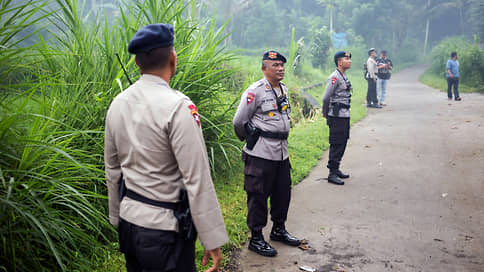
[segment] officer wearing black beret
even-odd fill
[[[135,55],[135,60],[140,69],[141,77],[131,86],[114,98],[106,115],[105,138],[105,167],[109,201],[109,222],[118,227],[120,251],[125,255],[127,272],[150,271],[154,272],[171,271],[196,271],[195,258],[195,246],[196,232],[202,245],[206,249],[202,264],[206,264],[210,256],[214,260],[210,271],[216,271],[221,264],[222,256],[220,247],[228,241],[228,237],[211,178],[209,163],[197,108],[188,97],[170,87],[169,83],[176,71],[177,57],[173,47],[174,33],[173,26],[166,24],[151,24],[140,29],[128,45],[128,51]],[[176,218],[181,204],[188,205],[196,231],[187,236],[183,227],[188,225]],[[120,197],[120,183],[125,185],[126,193]],[[180,201],[181,192],[187,192],[187,201]]]
[[[261,67],[264,77],[250,86],[241,96],[241,100],[233,120],[234,130],[239,139],[246,142],[242,152],[242,158],[245,164],[244,173],[244,189],[247,194],[247,202],[248,208],[247,223],[252,235],[248,248],[258,254],[271,257],[276,255],[277,251],[263,238],[262,229],[266,226],[268,213],[267,201],[270,196],[270,213],[273,224],[269,239],[284,243],[291,246],[300,246],[300,240],[288,233],[285,227],[291,194],[291,185],[290,166],[288,152],[288,137],[290,126],[290,110],[287,87],[281,82],[284,77],[286,58],[281,54],[275,51],[269,51],[263,54]]]
[[[351,56],[350,52],[340,51],[334,55],[334,61],[337,68],[330,76],[327,81],[326,89],[323,98],[323,117],[327,119],[327,123],[329,127],[329,143],[330,143],[328,167],[329,171],[328,182],[338,185],[344,185],[344,181],[340,179],[349,178],[349,175],[344,173],[340,170],[340,163],[346,148],[350,127],[350,107],[352,91],[352,86],[345,73],[346,70],[351,68]]]

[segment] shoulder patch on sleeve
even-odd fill
[[[196,122],[199,127],[201,126],[200,121],[200,119],[197,107],[193,104],[189,105],[188,107],[190,110],[192,115]]]
[[[255,94],[252,92],[248,92],[247,95],[247,105],[248,105],[253,102],[254,98],[255,98]]]
[[[337,80],[337,78],[336,77],[332,77],[331,80],[333,86],[336,82]]]

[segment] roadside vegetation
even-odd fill
[[[431,65],[420,78],[420,81],[436,89],[447,92],[446,69],[447,60],[450,59],[450,54],[454,51],[458,53],[458,60],[460,65],[459,70],[459,92],[484,92],[484,50],[479,47],[478,42],[478,37],[474,36],[474,41],[470,42],[464,37],[457,37],[447,38],[441,41],[438,45],[433,48],[431,56]]]

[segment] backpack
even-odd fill
[[[366,61],[363,65],[364,74],[364,78],[368,80],[369,78],[369,76],[368,69]]]

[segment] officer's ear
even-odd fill
[[[261,70],[264,71],[265,71],[267,67],[265,61],[264,60],[262,61]]]
[[[169,62],[169,64],[172,69],[172,77],[175,74],[177,66],[177,56],[176,52],[174,48],[173,47],[171,51],[170,49]]]
[[[135,62],[138,67],[140,67],[140,65],[136,54],[135,57]]]

